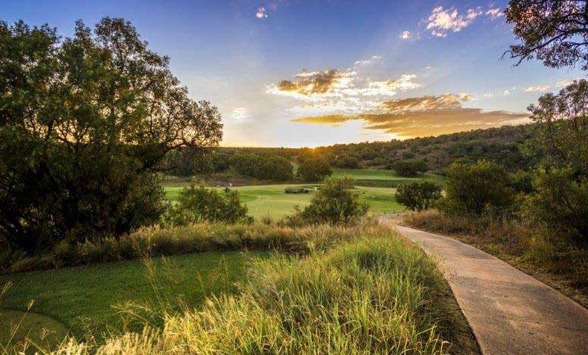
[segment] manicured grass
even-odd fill
[[[432,181],[440,184],[444,184],[444,177],[439,175],[429,174],[424,174],[414,177],[402,177],[397,175],[390,170],[370,169],[334,169],[332,177],[342,177],[346,175],[350,176],[355,179],[359,185],[389,187],[395,187],[400,184],[415,181],[422,181],[420,180]]]
[[[285,189],[296,185],[257,185],[253,186],[232,187],[238,191],[243,202],[247,204],[249,210],[249,214],[255,217],[271,216],[279,218],[291,214],[294,210],[295,205],[302,207],[310,203],[312,197],[312,193],[306,194],[286,194]],[[395,195],[396,189],[391,188],[357,187],[360,194],[361,201],[366,202],[370,205],[370,212],[378,214],[400,211],[404,208],[398,204],[395,199]],[[167,198],[172,201],[177,200],[178,195],[182,187],[175,187],[165,186]],[[317,185],[298,185],[299,186],[319,186]]]
[[[157,258],[147,262],[139,260],[97,264],[89,266],[35,272],[4,275],[0,276],[0,286],[8,282],[13,283],[3,298],[0,314],[0,345],[6,342],[11,324],[19,321],[26,310],[30,301],[35,300],[30,313],[25,318],[25,322],[18,337],[22,338],[29,330],[35,338],[44,326],[63,335],[66,328],[75,335],[81,336],[88,325],[96,335],[107,330],[107,326],[116,328],[122,325],[121,316],[115,307],[121,307],[127,302],[142,304],[148,303],[152,305],[162,300],[171,305],[180,300],[190,307],[199,307],[206,297],[226,292],[236,292],[235,282],[244,280],[246,272],[246,264],[251,257],[264,256],[268,253],[258,252],[243,253],[239,252],[209,252],[196,254]]]

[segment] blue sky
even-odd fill
[[[50,1],[4,1],[0,9],[0,18],[8,23],[21,19],[34,26],[46,23],[57,28],[62,35],[70,35],[77,18],[91,26],[104,16],[123,17],[131,21],[153,50],[171,57],[172,71],[188,88],[193,99],[208,99],[220,108],[225,126],[224,145],[287,146],[308,146],[422,136],[525,122],[526,107],[545,92],[559,90],[568,80],[582,78],[580,71],[548,69],[534,60],[513,68],[514,61],[500,56],[516,40],[501,14],[507,1],[348,1],[344,0],[192,1]]]

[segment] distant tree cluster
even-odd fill
[[[324,157],[320,156],[305,156],[303,155],[298,158],[299,165],[297,175],[305,181],[310,182],[314,182],[321,181],[332,174],[332,170],[328,161]]]
[[[281,181],[289,180],[293,178],[293,167],[289,160],[283,157],[273,154],[238,153],[233,156],[230,161],[236,172],[242,175],[264,180]]]
[[[428,170],[426,162],[423,160],[405,160],[403,161],[398,161],[393,164],[393,168],[395,172],[398,176],[407,177],[414,177],[418,175],[427,171]]]

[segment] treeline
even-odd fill
[[[170,152],[166,161],[166,167],[169,174],[179,176],[189,176],[201,174],[223,173],[233,168],[236,173],[268,180],[287,180],[290,176],[285,173],[276,178],[271,177],[263,172],[264,160],[270,159],[273,163],[280,162],[285,168],[284,159],[293,164],[298,164],[304,156],[321,156],[334,168],[360,169],[364,168],[391,169],[404,176],[412,176],[421,172],[443,173],[444,168],[454,162],[473,163],[482,159],[503,164],[511,171],[528,170],[540,160],[539,154],[529,152],[526,147],[534,135],[537,128],[536,124],[518,126],[510,126],[450,134],[434,137],[416,138],[402,141],[396,140],[385,142],[371,142],[351,144],[343,144],[314,148],[218,148],[205,152],[188,150]],[[248,167],[243,166],[244,161],[248,162]]]

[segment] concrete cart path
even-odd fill
[[[581,306],[545,284],[502,261],[476,248],[448,237],[425,232],[402,226],[395,226],[398,232],[421,246],[426,253],[437,257],[453,292],[473,331],[484,354],[588,354],[588,311]]]

